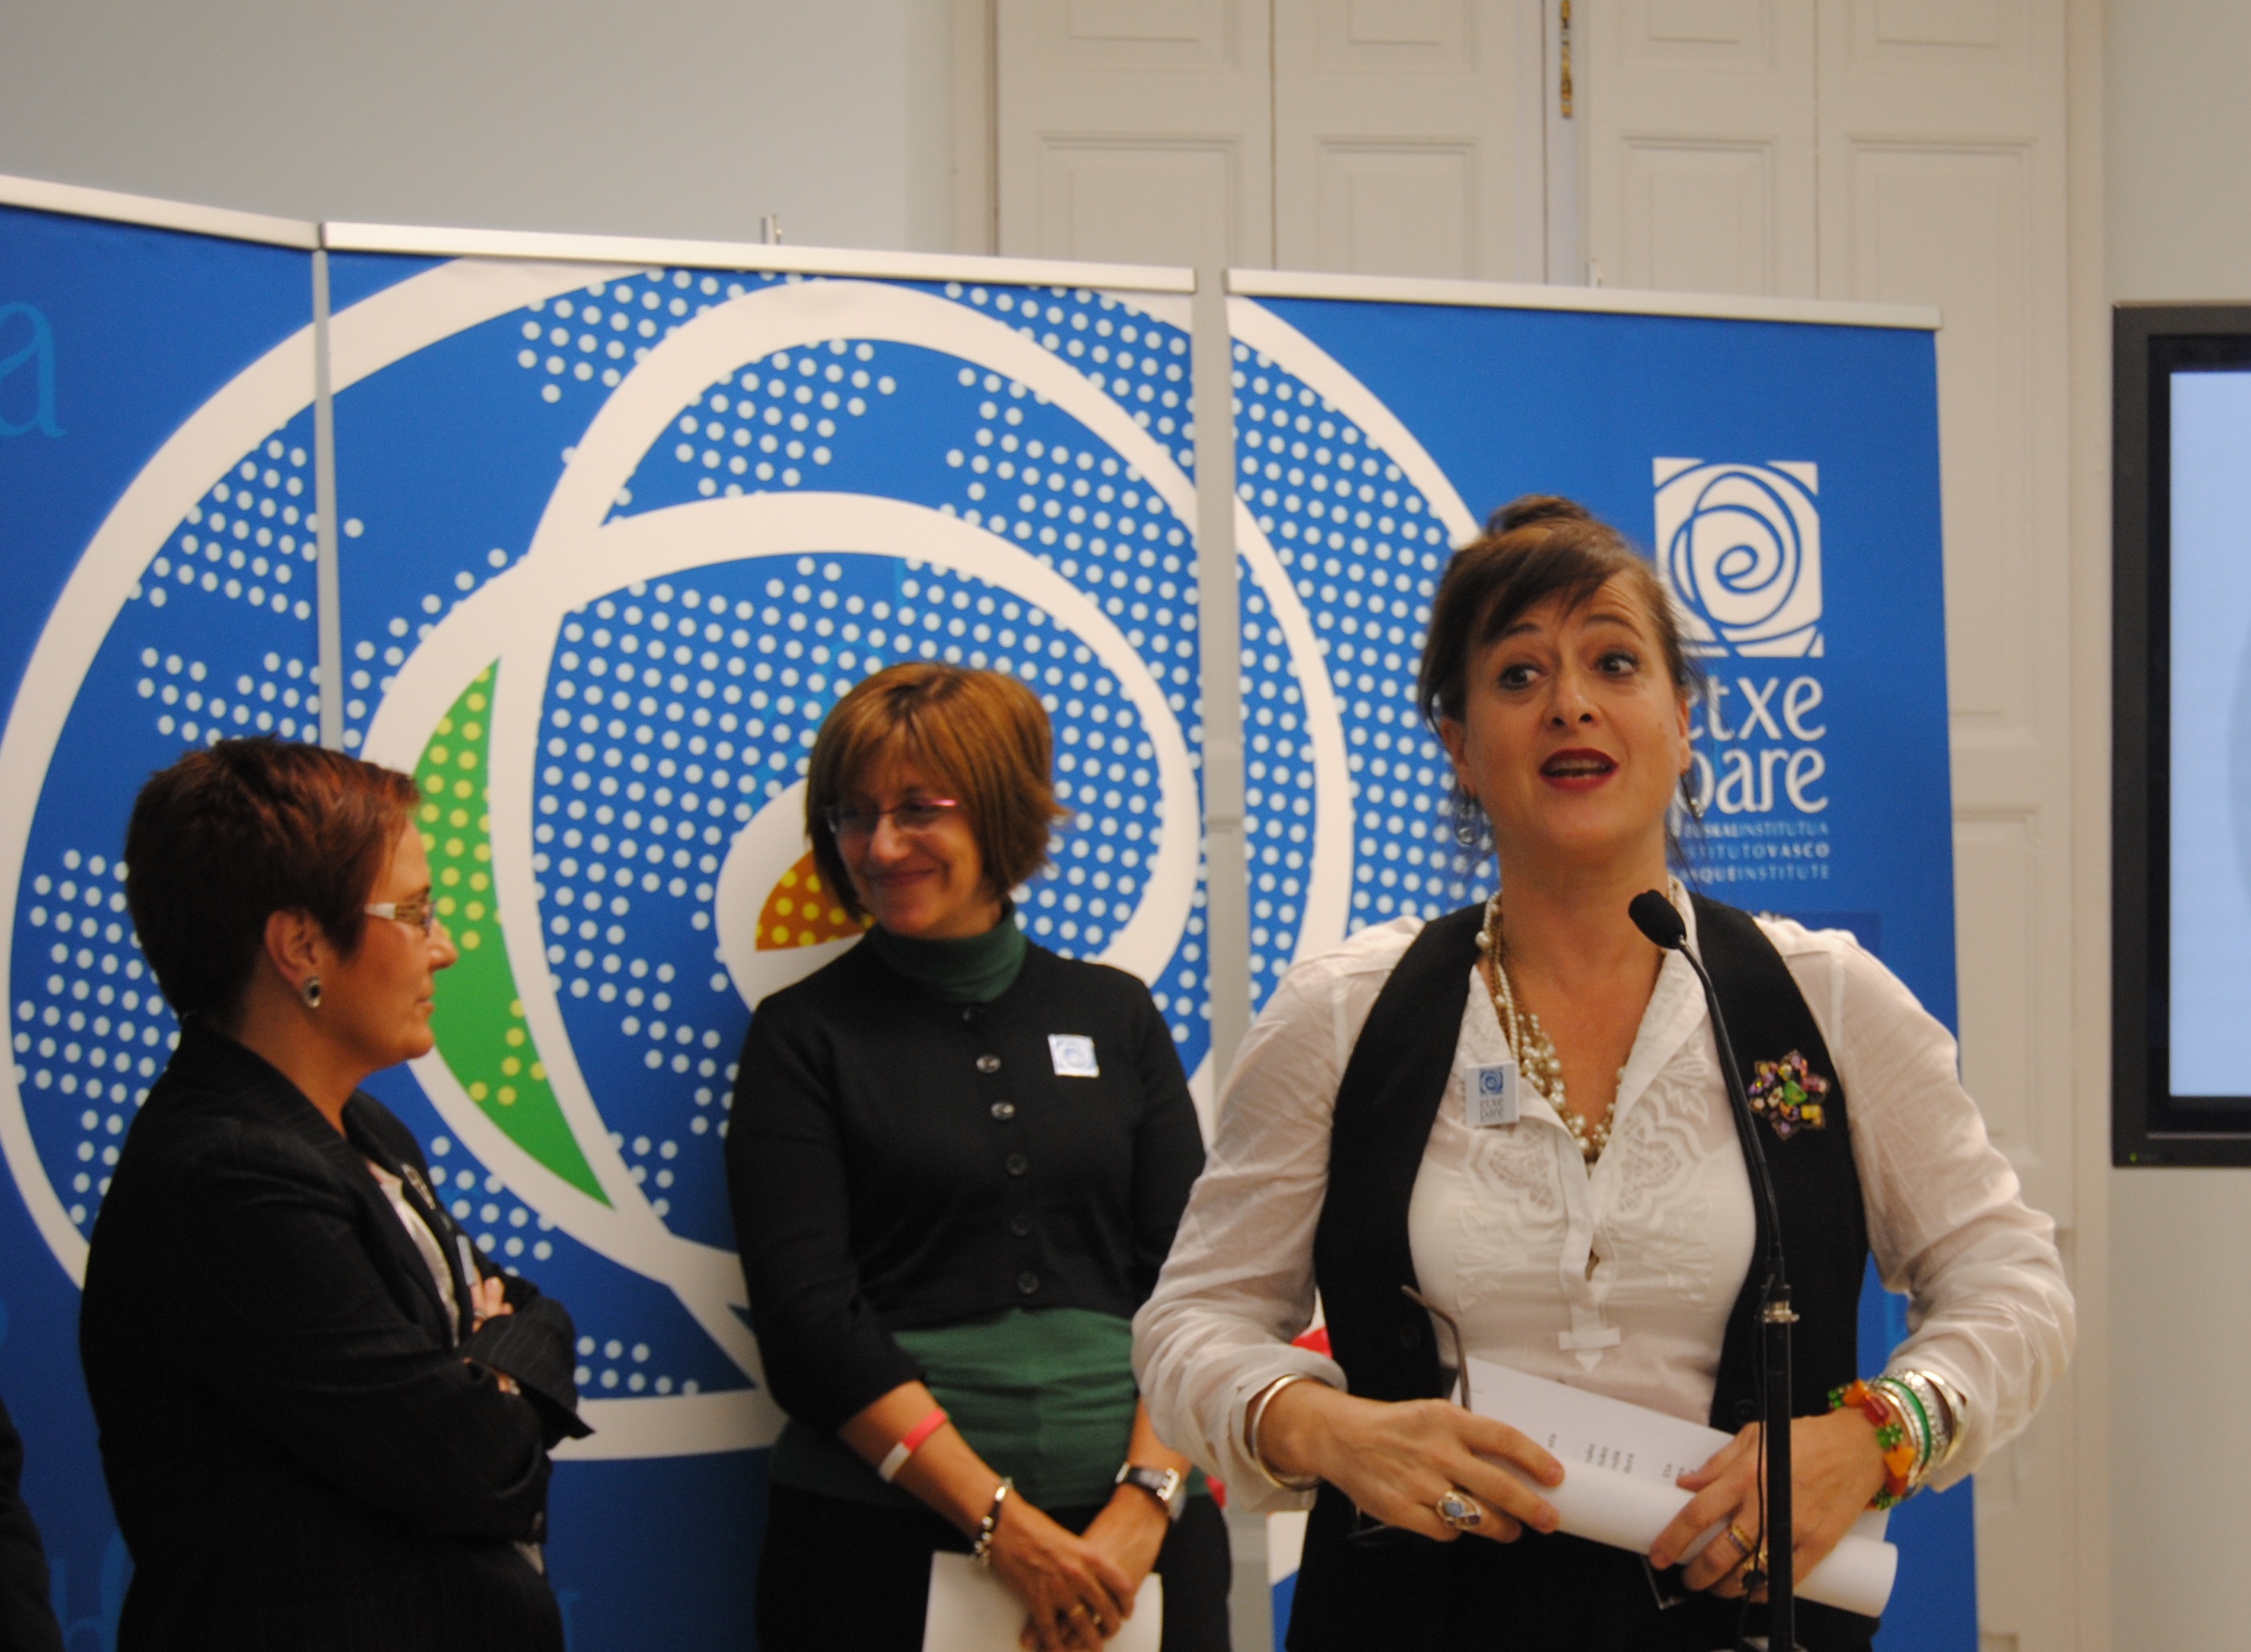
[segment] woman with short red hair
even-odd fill
[[[485,1259],[433,1196],[420,1149],[405,1126],[358,1086],[371,1073],[429,1052],[434,978],[456,955],[435,915],[411,779],[333,751],[258,738],[192,752],[146,784],[128,826],[127,895],[141,947],[182,1025],[177,1047],[129,1130],[91,1240],[81,1316],[81,1352],[112,1499],[135,1566],[118,1634],[122,1651],[417,1648],[417,1652],[561,1652],[562,1621],[542,1563],[549,1447],[589,1430],[575,1416],[571,1323],[559,1305]]]

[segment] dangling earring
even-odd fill
[[[1473,793],[1457,778],[1449,802],[1451,834],[1458,846],[1465,849],[1476,850],[1483,847],[1486,835],[1486,823],[1481,807]]]
[[[307,1007],[316,1010],[320,1006],[322,999],[322,985],[319,976],[312,976],[307,979],[301,990],[301,994]]]
[[[1683,807],[1691,819],[1700,820],[1702,817],[1702,805],[1699,798],[1694,783],[1694,771],[1693,768],[1681,775],[1679,785]]]

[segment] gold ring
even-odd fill
[[[1471,1493],[1459,1487],[1453,1487],[1432,1505],[1441,1520],[1457,1531],[1469,1531],[1481,1525],[1484,1517],[1483,1508]]]
[[[1757,1546],[1754,1540],[1742,1531],[1738,1525],[1730,1522],[1722,1534],[1735,1545],[1742,1560],[1747,1562],[1756,1555]]]

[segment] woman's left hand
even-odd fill
[[[1148,1494],[1132,1486],[1119,1487],[1108,1504],[1082,1534],[1084,1541],[1107,1555],[1135,1592],[1148,1576],[1169,1532],[1171,1522],[1163,1508]],[[1111,1624],[1106,1632],[1113,1635],[1119,1625]],[[1127,1615],[1131,1616],[1132,1598],[1127,1600]]]
[[[505,1300],[505,1279],[495,1275],[479,1280],[471,1289],[472,1333],[490,1318],[513,1314],[513,1306]],[[521,1393],[515,1378],[495,1370],[494,1374],[502,1392],[511,1394]]]
[[[1826,1558],[1885,1483],[1886,1472],[1874,1424],[1855,1407],[1793,1420],[1791,1435],[1794,1577],[1801,1579]],[[1763,1543],[1758,1475],[1760,1427],[1750,1424],[1698,1469],[1680,1478],[1679,1485],[1697,1493],[1653,1543],[1649,1561],[1659,1571],[1674,1564],[1702,1532],[1716,1525],[1724,1528],[1688,1564],[1682,1576],[1687,1586],[1731,1598],[1742,1594],[1748,1559],[1727,1526],[1751,1538],[1755,1550]]]
[[[481,1279],[471,1288],[472,1332],[489,1318],[512,1314],[513,1307],[505,1299],[505,1279],[498,1275]]]

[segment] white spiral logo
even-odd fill
[[[1822,591],[1817,467],[1811,463],[1777,461],[1766,465],[1711,463],[1692,459],[1661,458],[1653,461],[1657,559],[1661,576],[1683,612],[1691,643],[1701,653],[1763,656],[1804,656],[1821,654]]]

